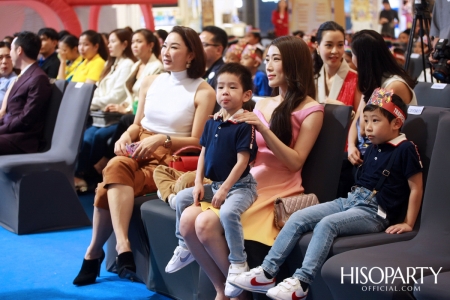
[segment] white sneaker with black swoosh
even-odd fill
[[[167,265],[165,269],[166,274],[167,273],[173,273],[181,269],[189,264],[194,261],[195,261],[195,259],[188,249],[184,249],[183,247],[179,246],[177,246],[174,252],[173,256]]]

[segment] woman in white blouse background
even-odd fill
[[[109,140],[107,149],[103,157],[93,166],[100,175],[107,164],[109,160],[115,156],[114,149],[114,145],[124,132],[134,121],[134,114],[136,113],[140,87],[144,78],[150,75],[156,75],[165,71],[162,63],[158,58],[161,52],[161,46],[157,37],[149,29],[139,29],[134,32],[131,46],[134,56],[138,59],[131,69],[131,72],[125,82],[125,88],[127,95],[126,100],[120,104],[110,104],[106,107],[105,111],[118,112],[124,114],[120,120],[114,133],[111,140]]]
[[[116,29],[110,33],[108,47],[110,56],[102,73],[91,103],[91,111],[104,111],[109,110],[108,105],[120,105],[126,100],[127,96],[125,85],[127,79],[131,72],[135,59],[131,49],[132,32],[126,29]],[[113,135],[117,125],[113,125],[106,127],[99,127],[94,124],[85,130],[82,146],[79,155],[77,167],[74,182],[76,189],[80,191],[86,191],[88,187],[88,182],[95,183],[100,175],[95,170],[93,166],[105,153],[108,139]]]

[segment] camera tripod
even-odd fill
[[[429,9],[429,2],[425,0],[415,0],[415,6],[414,4],[415,11],[412,24],[411,32],[408,43],[407,48],[407,54],[406,61],[404,67],[405,70],[408,70],[409,66],[412,47],[415,32],[417,23],[417,20],[419,20],[419,35],[421,43],[422,63],[422,68],[424,75],[425,82],[427,82],[426,67],[425,55],[424,48],[423,36],[427,35],[427,45],[430,52],[431,50],[430,32],[431,20],[431,13]],[[433,76],[431,76],[431,81],[433,84]]]

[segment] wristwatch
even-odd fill
[[[166,135],[167,138],[166,139],[164,143],[164,147],[167,148],[171,148],[172,146],[172,141],[169,135]]]

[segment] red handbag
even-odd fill
[[[169,168],[170,167],[182,172],[195,171],[197,168],[198,158],[201,151],[201,147],[192,146],[188,146],[178,149],[172,156],[172,160],[169,164]]]

